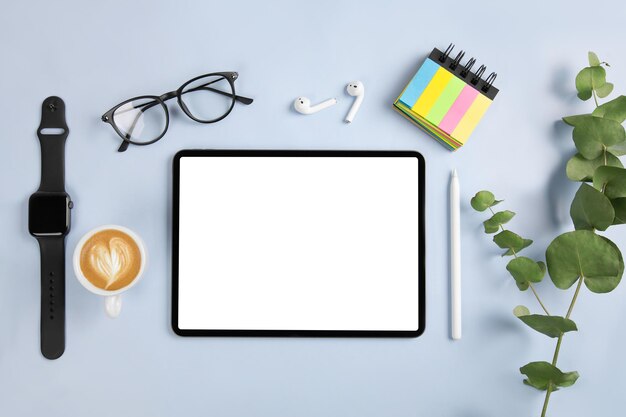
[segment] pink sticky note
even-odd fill
[[[478,91],[467,84],[463,89],[438,126],[442,130],[450,135],[454,130],[475,99],[478,93]]]

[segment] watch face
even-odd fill
[[[65,193],[57,193],[39,192],[32,195],[29,200],[29,232],[35,236],[50,235],[63,235],[69,232],[70,216],[70,201],[69,196]]]

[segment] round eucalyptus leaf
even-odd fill
[[[626,224],[626,198],[619,198],[611,201],[612,204],[615,211],[614,225],[621,224]]]
[[[604,192],[604,193],[608,198],[613,199],[626,197],[626,169],[622,168],[606,166],[597,167],[593,177],[593,183],[595,188]]]
[[[583,182],[577,192],[571,205],[570,211],[570,215],[577,230],[584,229],[590,230],[597,229],[603,231],[613,224],[615,216],[615,212],[610,200],[601,192]]]
[[[514,250],[517,248],[521,248],[524,242],[523,238],[515,233],[508,230],[505,230],[494,236],[493,241],[501,248],[506,249],[510,249]]]
[[[518,254],[524,249],[529,246],[533,243],[533,240],[529,239],[523,239],[523,243],[522,243],[521,247],[515,248],[516,249],[511,248],[506,251],[502,254],[503,258],[505,256],[512,256],[516,254]]]
[[[529,287],[530,282],[536,283],[541,281],[545,274],[545,267],[531,259],[527,257],[518,257],[510,260],[506,267],[515,280],[519,289],[523,291]]]
[[[601,236],[602,239],[611,246],[615,250],[619,257],[620,261],[620,269],[618,275],[622,277],[625,270],[625,265],[623,261],[623,257],[621,252],[619,248],[614,242],[607,238],[603,236]]]
[[[577,75],[575,81],[576,88],[578,92],[578,97],[582,100],[588,100],[592,95],[592,91],[602,86],[606,83],[606,70],[600,66],[592,66],[582,69]]]
[[[593,117],[593,113],[591,114],[585,114],[569,116],[563,117],[562,120],[567,124],[571,126],[575,126],[580,123],[583,122],[586,118]]]
[[[610,146],[607,149],[609,152],[615,155],[620,156],[626,155],[626,141]]]
[[[497,232],[502,224],[505,224],[511,220],[515,216],[514,212],[507,210],[501,211],[496,213],[489,219],[483,222],[485,233],[493,233]]]
[[[566,166],[566,173],[568,178],[573,181],[592,181],[595,170],[599,167],[603,165],[618,167],[623,167],[621,160],[611,153],[607,151],[605,164],[605,156],[601,155],[594,159],[589,160],[585,158],[579,153],[573,156],[568,162]]]
[[[591,67],[586,67],[581,70],[577,75],[575,80],[575,84],[578,98],[585,101],[591,98],[593,89],[591,70]]]
[[[545,361],[540,361],[538,362],[531,362],[520,368],[520,372],[528,377],[523,382],[528,385],[540,390],[546,390],[551,383],[553,388],[560,387],[567,387],[573,385],[580,375],[576,371],[568,372],[563,372],[555,366]]]
[[[511,220],[515,215],[515,213],[509,210],[505,210],[496,213],[492,216],[491,220],[492,220],[496,223],[501,224],[505,224]]]
[[[500,229],[499,224],[493,222],[489,219],[483,222],[484,229],[484,232],[488,234],[492,234],[498,232]]]
[[[626,133],[623,126],[619,123],[613,120],[591,116],[581,119],[575,126],[573,133],[573,139],[577,149],[584,158],[589,159],[594,159],[602,155],[606,146],[614,145],[622,142],[626,140]]]
[[[552,338],[558,337],[567,332],[578,330],[576,324],[570,319],[558,316],[551,316],[534,314],[532,315],[525,315],[518,318],[527,325],[538,332],[539,332]]]
[[[621,95],[621,96],[602,104],[595,109],[592,113],[593,116],[601,117],[613,120],[621,123],[626,120],[626,96]]]
[[[588,57],[589,65],[593,67],[594,66],[600,66],[600,61],[596,54],[594,52],[590,51],[588,53]]]
[[[529,310],[526,306],[522,305],[518,305],[513,309],[513,313],[516,317],[521,318],[519,317],[530,315],[530,311]]]
[[[603,98],[607,97],[613,90],[614,86],[615,85],[609,82],[606,82],[606,83],[599,87],[595,90],[598,97]]]
[[[545,274],[547,269],[546,264],[542,261],[538,261],[537,263],[540,268],[542,272],[542,279],[544,275],[545,277]]]
[[[604,293],[612,291],[620,282],[624,269],[624,264],[621,253],[613,243],[591,231],[583,230],[578,230],[562,234],[554,239],[546,250],[546,259],[549,275],[557,288],[566,289],[570,287],[581,277],[590,291],[597,293]]]
[[[489,191],[482,190],[478,192],[471,200],[471,205],[475,210],[480,212],[484,211],[490,207],[500,202],[495,200],[495,196]]]

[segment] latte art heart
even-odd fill
[[[103,244],[98,244],[93,247],[91,251],[90,261],[92,268],[102,274],[106,281],[105,289],[107,289],[121,277],[128,269],[130,265],[131,249],[129,245],[123,240],[119,238],[112,238],[108,243],[108,247]]]
[[[119,230],[113,229],[106,229],[96,233],[85,242],[80,252],[80,268],[85,278],[98,288],[109,291],[119,290],[131,284],[139,274],[142,262],[142,256],[137,243],[131,236]]]

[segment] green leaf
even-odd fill
[[[565,123],[571,126],[575,126],[579,123],[583,122],[588,118],[593,116],[590,114],[583,114],[581,115],[576,115],[564,117],[562,119]]]
[[[599,166],[606,165],[619,167],[623,167],[623,166],[619,158],[607,151],[606,158],[606,164],[604,154],[594,159],[586,159],[579,153],[572,157],[568,162],[566,168],[566,173],[569,179],[573,181],[592,181],[594,172]]]
[[[514,250],[513,249],[509,249],[501,256],[511,256],[520,252],[525,248],[529,246],[533,243],[533,240],[529,239],[523,239],[523,243],[522,246]]]
[[[513,248],[521,247],[523,243],[523,238],[513,232],[505,230],[494,236],[493,240],[499,247],[504,249],[509,248],[509,249]]]
[[[492,192],[483,190],[478,192],[471,200],[471,206],[477,211],[481,212],[501,202],[501,201],[496,200]]]
[[[514,212],[507,210],[501,211],[496,213],[489,219],[483,222],[485,233],[494,233],[498,231],[500,227],[500,225],[505,224],[509,221],[515,216]]]
[[[517,317],[527,325],[535,330],[552,338],[558,337],[567,332],[578,330],[576,324],[570,319],[558,316],[551,316],[532,314],[534,315],[528,315]]]
[[[593,88],[597,93],[598,88],[603,87],[606,83],[606,71],[603,67],[599,66],[597,67],[591,67],[591,79]]]
[[[601,236],[602,239],[613,248],[618,255],[621,262],[620,266],[620,270],[618,271],[618,275],[622,276],[624,271],[625,267],[620,249],[619,248],[614,242],[607,238],[603,236]]]
[[[578,93],[577,96],[582,100],[588,100],[592,95],[593,88],[591,70],[593,68],[587,67],[579,72],[576,77],[575,82],[576,89]]]
[[[613,90],[614,86],[612,83],[606,82],[605,84],[597,88],[596,87],[596,92],[599,98],[604,98],[608,96]]]
[[[520,372],[528,377],[522,382],[539,390],[547,390],[548,386],[552,385],[554,391],[559,387],[567,387],[573,385],[580,375],[576,371],[568,372],[563,372],[555,366],[545,361],[540,361],[538,362],[531,362],[520,368]]]
[[[621,95],[621,96],[602,104],[595,109],[592,113],[593,116],[606,118],[607,119],[613,120],[621,124],[626,120],[626,96]]]
[[[525,306],[521,305],[517,305],[513,310],[513,314],[517,317],[520,318],[520,317],[529,315],[530,313],[529,309]]]
[[[515,215],[515,213],[509,210],[506,210],[498,212],[490,219],[499,224],[505,224],[512,219]]]
[[[588,100],[592,95],[592,91],[602,86],[606,83],[606,70],[600,66],[585,67],[578,73],[575,80],[576,88],[578,92],[578,97],[582,100]]]
[[[614,209],[615,213],[614,225],[621,224],[626,224],[626,198],[619,198],[611,201]]]
[[[564,233],[553,240],[546,251],[546,261],[550,277],[557,288],[566,289],[572,286],[580,277],[584,277],[584,283],[590,291],[597,293],[604,293],[609,292],[616,288],[620,281],[624,270],[624,263],[620,251],[613,243],[591,231],[583,230]]]
[[[588,57],[589,65],[593,67],[594,66],[600,66],[600,61],[596,54],[594,52],[590,51],[588,53]]]
[[[615,216],[615,212],[610,200],[601,192],[583,182],[577,192],[571,205],[570,214],[576,230],[585,229],[589,230],[596,229],[603,231],[613,224]]]
[[[545,264],[542,262],[537,262],[527,257],[518,257],[510,260],[506,267],[515,280],[518,287],[521,291],[525,291],[529,286],[530,282],[536,283],[541,281],[545,274]]]
[[[626,140],[626,133],[623,126],[620,123],[613,120],[592,116],[582,118],[577,121],[573,133],[573,137],[576,147],[585,159],[594,159],[603,154],[605,147],[617,144]]]
[[[626,197],[626,169],[622,168],[605,166],[598,167],[594,173],[593,184],[595,188],[601,191],[603,190],[606,196],[611,199],[621,198]]]
[[[626,155],[626,141],[610,146],[607,149],[609,152],[615,155],[620,156]]]
[[[490,220],[486,220],[488,221],[483,222],[484,227],[484,231],[486,234],[490,234],[495,233],[500,229],[498,224],[493,224],[495,223],[490,222]]]

